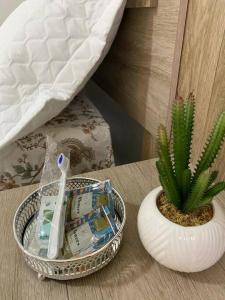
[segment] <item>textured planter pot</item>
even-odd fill
[[[205,270],[215,264],[223,255],[225,251],[225,214],[219,203],[217,201],[213,201],[214,216],[209,222],[203,225],[190,227],[186,227],[173,223],[163,216],[159,210],[156,203],[158,197],[162,191],[162,187],[158,187],[148,194],[142,203],[138,215],[138,230],[141,241],[145,248],[151,256],[161,264],[173,270],[184,272],[197,272]]]

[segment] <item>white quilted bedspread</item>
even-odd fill
[[[81,89],[99,65],[110,47],[121,20],[126,0],[26,0],[19,6],[0,28],[0,148],[25,135],[39,127],[51,119],[66,107],[71,100]]]

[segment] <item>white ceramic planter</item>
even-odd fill
[[[156,205],[157,198],[163,190],[160,186],[148,194],[142,203],[138,215],[138,230],[140,238],[145,248],[151,256],[161,264],[173,270],[184,272],[198,272],[206,269],[212,266],[221,258],[225,251],[225,214],[219,203],[217,201],[213,201],[214,216],[209,222],[203,225],[190,227],[186,227],[173,223],[163,216]]]

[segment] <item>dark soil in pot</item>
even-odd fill
[[[178,210],[173,204],[168,201],[164,193],[163,193],[158,197],[157,201],[157,205],[159,210],[166,218],[174,223],[184,226],[197,226],[205,224],[210,221],[213,217],[213,207],[211,204],[202,207],[189,214],[186,214]]]

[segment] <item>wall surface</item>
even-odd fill
[[[126,9],[122,23],[115,41],[109,54],[99,69],[95,77],[96,82],[114,99],[135,119],[149,132],[148,141],[145,145],[149,152],[149,157],[155,156],[155,139],[157,135],[157,130],[160,123],[167,124],[168,120],[168,112],[170,111],[171,99],[175,96],[179,63],[180,52],[182,44],[183,30],[185,21],[187,0],[159,0],[157,8]]]
[[[19,4],[23,2],[23,0],[0,0],[0,26],[3,22],[8,16]]]
[[[109,125],[110,129],[115,160],[117,165],[125,164],[138,161],[142,159],[143,157],[142,141],[145,134],[145,131],[140,124],[138,124],[135,120],[128,116],[128,114],[121,109],[120,105],[111,99],[109,95],[105,93],[102,89],[91,80],[88,83],[85,88],[85,92],[91,100],[94,105],[98,108],[102,115]]]
[[[189,0],[189,4],[183,49],[181,63],[177,95],[184,97],[192,90],[196,96],[196,117],[195,132],[193,148],[193,157],[194,163],[199,156],[207,136],[211,129],[213,124],[216,119],[219,112],[225,110],[225,0],[203,0],[199,1],[193,0]],[[223,147],[221,154],[216,165],[220,170],[222,177],[225,177],[225,147]]]

